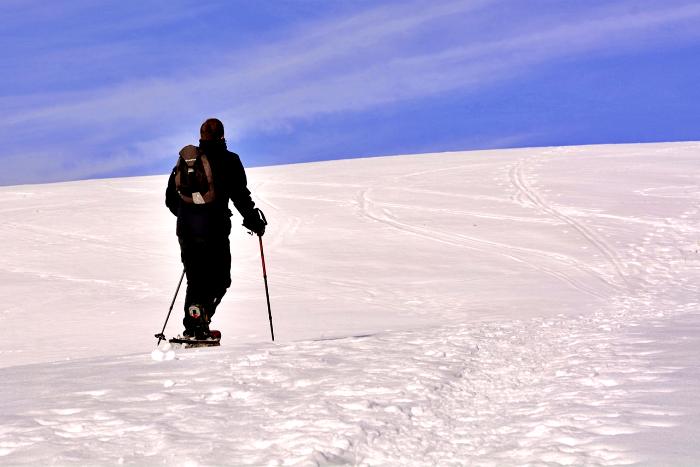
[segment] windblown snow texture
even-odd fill
[[[6,464],[195,464],[516,465],[692,465],[700,456],[700,376],[696,359],[700,350],[699,255],[700,143],[530,149],[412,156],[308,164],[250,170],[251,186],[271,225],[265,240],[277,344],[269,343],[264,295],[256,239],[233,233],[234,285],[214,318],[225,337],[220,349],[152,350],[179,273],[172,219],[160,214],[163,177],[3,188],[3,238],[12,246],[0,259],[5,337],[0,344],[0,459]],[[29,320],[37,327],[34,339],[8,331]],[[176,318],[165,333],[180,332]]]

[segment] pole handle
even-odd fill
[[[268,313],[271,335],[272,340],[274,343],[274,331],[271,310],[269,292],[268,284],[267,280],[266,267],[263,248],[262,237],[259,237],[259,243],[260,249],[263,274],[265,288]]]
[[[267,227],[268,223],[262,210],[258,208],[255,209],[259,215],[265,226],[266,225]]]

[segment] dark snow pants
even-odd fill
[[[189,316],[188,309],[193,304],[199,305],[210,320],[231,282],[230,271],[231,263],[230,246],[228,236],[224,237],[204,238],[196,237],[192,238],[180,237],[181,258],[186,272],[187,280],[187,288],[184,307],[185,315],[183,322],[186,329],[191,329],[198,324]]]

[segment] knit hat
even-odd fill
[[[224,128],[223,123],[219,120],[215,118],[210,118],[205,121],[202,125],[200,129],[200,140],[219,140],[224,137]]]

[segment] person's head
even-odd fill
[[[206,141],[213,141],[220,140],[224,138],[224,128],[223,123],[219,120],[215,118],[209,118],[201,125],[200,130],[200,139]]]

